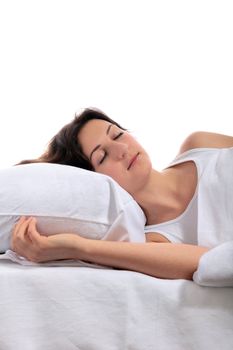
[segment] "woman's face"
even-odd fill
[[[127,191],[133,195],[144,186],[150,174],[152,167],[150,159],[147,153],[135,139],[128,132],[121,129],[115,125],[103,120],[94,119],[88,122],[81,130],[78,136],[79,141],[82,147],[84,153],[90,161],[96,172],[102,173],[111,177],[122,187]]]

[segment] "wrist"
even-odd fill
[[[78,260],[89,260],[90,255],[90,244],[92,240],[78,236],[75,236],[74,239],[71,249],[71,252],[73,259]]]

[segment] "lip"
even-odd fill
[[[139,155],[139,152],[131,158],[129,165],[127,169],[128,171],[130,169],[137,159]]]

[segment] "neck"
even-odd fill
[[[169,169],[169,168],[161,172],[154,170],[153,169],[148,180],[146,184],[138,192],[134,194],[134,198],[142,208],[146,216],[147,220],[147,224],[156,224],[167,220],[168,217],[173,215],[174,211],[179,205],[179,183],[177,175],[174,169]]]

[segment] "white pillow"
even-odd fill
[[[143,211],[133,198],[113,180],[107,176],[70,166],[44,163],[22,165],[0,170],[0,252],[5,252],[10,246],[10,238],[13,226],[20,216],[36,216],[38,223],[38,230],[47,234],[53,234],[67,232],[77,233],[84,237],[94,239],[145,242],[144,230],[145,218]]]

